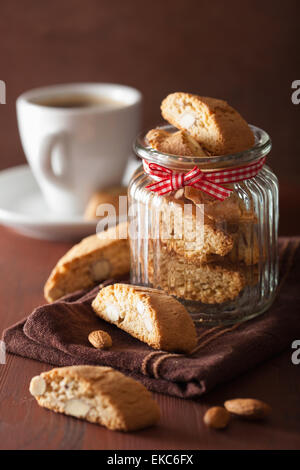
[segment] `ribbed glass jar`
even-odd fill
[[[183,188],[161,197],[145,188],[154,180],[143,171],[143,166],[139,167],[133,176],[129,188],[129,229],[131,249],[131,283],[162,289],[175,297],[184,304],[195,319],[207,324],[229,324],[248,319],[264,312],[271,304],[274,298],[278,281],[278,264],[277,243],[278,221],[278,181],[271,169],[266,164],[254,178],[224,186],[233,189],[231,196],[222,202],[198,190]],[[163,154],[149,147],[142,136],[138,137],[135,144],[135,152],[141,158],[182,173],[189,171],[196,165],[203,171],[224,169],[238,167],[254,162],[268,154],[271,148],[270,137],[261,129],[251,126],[256,140],[254,147],[238,154],[216,157],[185,157]],[[163,126],[165,130],[172,131],[172,126]]]

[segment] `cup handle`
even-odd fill
[[[53,134],[47,136],[42,143],[40,151],[39,159],[38,159],[41,172],[46,180],[48,180],[52,184],[61,188],[65,188],[70,186],[69,173],[68,169],[69,163],[68,137],[66,133],[62,132],[61,133]],[[62,154],[62,160],[64,171],[60,174],[56,174],[53,169],[52,160],[54,148],[59,146],[63,149]]]

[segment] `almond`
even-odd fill
[[[136,307],[138,312],[141,316],[146,327],[149,332],[150,332],[153,330],[153,326],[152,321],[149,315],[145,310],[145,306],[142,301],[139,301]]]
[[[67,402],[65,408],[65,413],[75,417],[82,418],[86,416],[90,409],[90,406],[86,403],[79,399],[75,398],[68,401]]]
[[[100,330],[95,330],[90,333],[88,337],[89,342],[96,348],[99,349],[107,349],[111,347],[112,345],[112,340],[110,335],[104,331]]]
[[[257,420],[266,418],[271,412],[271,407],[267,404],[260,400],[248,398],[242,399],[234,399],[226,401],[224,405],[227,411],[235,415],[239,416],[243,418]]]
[[[43,395],[46,390],[46,383],[44,379],[40,376],[36,376],[31,379],[31,380],[29,389],[31,394],[34,396],[39,396]]]
[[[225,408],[217,406],[208,409],[205,414],[203,420],[204,418],[204,423],[208,426],[215,429],[221,429],[226,428],[230,420],[230,414]]]
[[[187,129],[194,125],[194,124],[196,121],[196,117],[193,113],[185,112],[180,119],[180,124],[182,127]]]
[[[115,304],[111,303],[106,305],[106,314],[107,316],[112,322],[117,321],[119,320],[120,316],[120,311],[119,307]]]

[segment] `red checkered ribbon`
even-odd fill
[[[220,183],[234,183],[252,178],[257,175],[265,163],[266,156],[257,161],[246,166],[209,172],[203,172],[196,166],[187,173],[177,173],[170,169],[159,165],[155,163],[150,163],[145,160],[143,162],[144,170],[155,182],[145,187],[149,190],[155,192],[160,196],[187,186],[192,186],[222,201],[231,195],[232,189],[226,188],[220,185]]]

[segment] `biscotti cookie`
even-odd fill
[[[179,129],[185,130],[205,148],[214,155],[225,155],[240,152],[253,146],[255,141],[253,133],[247,123],[236,110],[229,106],[227,102],[218,99],[206,97],[202,97],[187,93],[177,92],[167,96],[163,101],[161,105],[162,116],[170,123]]]
[[[161,242],[164,244],[168,251],[173,251],[187,260],[196,264],[211,263],[217,258],[226,256],[229,252],[230,255],[234,243],[232,237],[221,230],[215,228],[207,224],[203,224],[200,228],[197,234],[192,236],[187,235],[184,239],[168,238],[161,237]]]
[[[186,186],[184,192],[184,196],[191,201],[202,210],[206,217],[215,222],[224,222],[232,224],[241,222],[256,223],[257,221],[257,217],[253,209],[247,209],[244,202],[234,192],[227,198],[223,201],[218,201],[213,197],[191,186]]]
[[[171,295],[187,300],[199,301],[206,304],[223,303],[227,301],[234,300],[240,293],[246,285],[246,279],[244,273],[233,265],[224,263],[222,264],[213,263],[209,264],[202,264],[198,266],[193,263],[187,263],[185,258],[181,257],[169,252],[161,245],[159,256],[156,260],[150,258],[148,264],[148,278],[153,287],[162,289]]]
[[[195,188],[190,186],[185,186],[185,197],[193,202],[197,206],[202,210],[207,217],[215,222],[220,221],[227,221],[234,222],[238,221],[242,214],[242,204],[239,200],[235,193],[233,193],[227,198],[223,201],[220,202],[213,197]]]
[[[160,290],[124,284],[114,284],[101,289],[92,304],[95,313],[103,319],[112,323],[136,338],[148,344],[155,349],[162,349],[166,351],[189,352],[196,346],[196,332],[193,322],[186,309],[175,299]]]
[[[45,285],[44,292],[46,300],[50,302],[54,301],[69,293],[75,292],[76,290],[88,288],[99,282],[112,277],[116,277],[127,274],[130,269],[130,260],[129,243],[127,238],[119,238],[127,236],[127,224],[125,222],[116,227],[112,227],[106,231],[90,236],[84,239],[78,244],[72,247],[57,263]]]
[[[132,431],[140,429],[156,424],[159,419],[159,408],[146,388],[140,383],[109,367],[83,366],[70,366],[50,370],[32,378],[30,385],[30,392],[36,399],[39,405],[48,409],[104,426],[111,430]]]
[[[175,155],[186,156],[207,156],[205,152],[197,141],[185,131],[180,131],[173,133],[168,132],[162,129],[152,129],[147,133],[146,137],[152,148],[164,153]]]
[[[214,200],[202,192],[195,189],[186,187],[185,196],[194,202],[195,204],[204,215],[204,217],[210,220],[233,240],[233,245],[227,256],[228,260],[233,263],[241,261],[248,265],[257,264],[259,257],[259,247],[255,227],[257,223],[257,216],[253,210],[247,210],[242,200],[234,193],[228,198],[222,202]],[[220,260],[218,255],[225,256],[220,253],[215,252],[214,255],[208,258],[206,262],[218,261]]]
[[[169,199],[165,197],[165,203],[161,207],[161,241],[170,249],[189,260],[199,263],[210,262],[212,255],[226,256],[232,250],[234,243],[232,236],[221,229],[215,226],[211,220],[197,210],[196,206],[189,201],[185,205],[183,200],[173,201],[171,204]]]
[[[196,251],[189,252],[188,249],[193,249],[193,244],[189,244],[189,242],[184,242],[180,240],[177,240],[172,243],[164,243],[169,250],[176,248],[176,252],[187,259],[192,261],[196,264],[202,264],[204,259],[205,264],[206,263],[229,264],[233,266],[243,268],[246,266],[256,265],[260,259],[264,261],[265,246],[262,247],[262,255],[260,252],[257,235],[256,233],[252,231],[250,227],[244,228],[241,226],[238,232],[231,235],[234,241],[232,250],[225,256],[214,254],[207,255],[205,259],[203,257],[199,257]]]
[[[255,286],[259,281],[259,271],[258,266],[257,264],[248,266],[240,264],[240,269],[243,274],[245,278],[246,285],[249,286]]]
[[[112,187],[105,190],[94,193],[91,197],[88,203],[83,217],[87,220],[92,220],[97,219],[101,215],[102,217],[106,215],[105,213],[99,214],[98,210],[99,206],[111,204],[115,210],[115,215],[118,217],[126,216],[127,206],[122,211],[119,205],[119,196],[127,196],[127,187]]]
[[[234,241],[234,246],[228,256],[229,260],[234,263],[238,262],[242,262],[248,266],[257,264],[259,260],[264,258],[264,246],[262,246],[261,253],[260,252],[257,234],[255,230],[255,225],[251,223],[245,223],[241,222],[243,223],[239,223],[237,232],[232,234]]]

